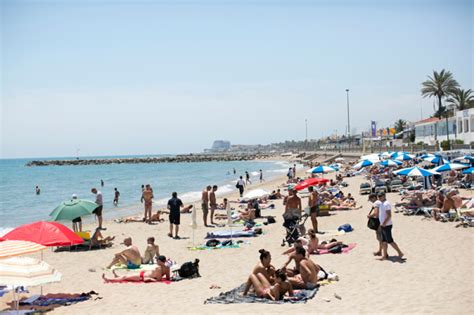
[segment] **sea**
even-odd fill
[[[140,202],[142,184],[149,184],[153,187],[155,199],[154,209],[164,206],[170,197],[172,192],[176,191],[184,203],[199,200],[202,189],[208,185],[219,185],[217,196],[236,190],[235,184],[239,176],[248,171],[253,182],[259,182],[259,169],[263,171],[264,179],[268,180],[286,174],[290,165],[283,161],[246,161],[179,163],[93,165],[81,166],[53,166],[27,167],[26,164],[32,159],[0,159],[0,235],[20,225],[41,220],[48,220],[50,212],[63,201],[71,198],[74,193],[81,199],[95,200],[95,196],[91,192],[91,188],[95,187],[102,192],[104,204],[104,218],[109,219],[143,211]],[[118,207],[113,206],[114,187],[121,193]],[[140,157],[143,156],[112,156],[110,157],[88,157],[95,158]],[[41,192],[38,196],[35,192],[35,186],[39,186]],[[75,159],[71,157],[55,159]],[[104,186],[100,186],[103,179]],[[232,173],[235,168],[236,174]],[[52,158],[43,158],[47,160]]]

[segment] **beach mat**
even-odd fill
[[[203,303],[208,304],[230,304],[253,303],[274,304],[297,303],[305,303],[316,295],[318,288],[311,290],[294,290],[294,297],[286,297],[282,300],[275,301],[268,299],[264,298],[260,298],[252,294],[249,294],[243,297],[243,292],[245,288],[246,284],[244,283],[238,287],[226,292],[220,293],[218,296],[209,298]]]
[[[357,244],[355,243],[351,243],[347,245],[349,246],[347,247],[342,248],[342,253],[347,253],[352,250],[352,249],[356,247]],[[314,254],[317,255],[330,254],[331,252],[329,250],[325,249],[321,249],[318,254]]]
[[[141,264],[139,268],[129,269],[126,265],[122,264],[118,264],[111,267],[110,270],[122,270],[141,271],[151,271],[157,268],[157,264]],[[180,265],[179,264],[175,264],[170,267],[171,271],[172,272],[177,271],[180,267]]]
[[[223,246],[219,244],[220,245],[215,246],[197,245],[199,246],[192,247],[188,247],[189,250],[194,250],[192,251],[201,250],[213,250],[220,249],[235,248],[239,248],[242,246],[239,244],[235,244],[227,246]]]
[[[223,238],[228,238],[249,237],[255,237],[256,235],[254,231],[241,231],[221,230],[223,231],[218,231],[208,232],[206,238],[206,239]]]

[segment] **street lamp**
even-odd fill
[[[350,139],[350,121],[349,104],[349,89],[344,90],[346,91],[347,101],[347,134]]]

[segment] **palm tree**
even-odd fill
[[[400,119],[395,122],[394,126],[396,133],[398,133],[402,132],[405,128],[407,124],[406,120]]]
[[[462,110],[474,107],[474,95],[470,94],[472,93],[471,89],[466,90],[460,89],[456,89],[455,93],[451,97],[447,99],[447,103],[454,105],[458,110]]]
[[[438,73],[437,71],[433,71],[433,76],[428,76],[429,79],[423,82],[422,83],[421,93],[423,97],[436,97],[438,100],[438,108],[437,115],[440,120],[443,112],[444,112],[444,108],[442,104],[442,99],[454,95],[454,94],[459,86],[458,82],[454,79],[452,73],[443,69]],[[447,116],[446,117],[446,129],[448,144],[449,142],[449,134]],[[435,125],[435,140],[437,140],[437,129]]]

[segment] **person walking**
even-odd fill
[[[238,181],[237,180],[236,188],[240,189],[239,190],[240,196],[241,199],[243,196],[245,184],[245,181],[244,181],[242,176],[241,175]]]
[[[378,207],[379,211],[379,218],[381,230],[382,238],[382,257],[378,260],[384,260],[388,259],[388,254],[387,249],[389,244],[397,251],[399,259],[403,259],[403,253],[393,239],[392,234],[392,222],[391,205],[386,199],[385,192],[378,192],[378,198],[380,202]]]
[[[249,175],[248,171],[245,171],[246,180],[246,184],[252,184],[250,179],[250,175]]]
[[[174,192],[172,193],[172,197],[168,202],[167,207],[170,211],[169,217],[170,225],[170,229],[168,235],[168,236],[173,238],[173,224],[175,228],[174,240],[175,239],[180,239],[179,234],[178,236],[180,221],[180,212],[183,205],[182,201],[178,198],[177,193],[178,192]]]
[[[120,193],[117,189],[118,188],[114,188],[114,198],[113,203],[116,207],[117,206],[119,201]]]
[[[99,226],[97,227],[101,230],[107,230],[102,226],[103,220],[103,216],[102,218],[103,210],[103,197],[102,193],[95,188],[92,188],[91,191],[96,197],[95,202],[98,206],[93,212],[97,217]]]

